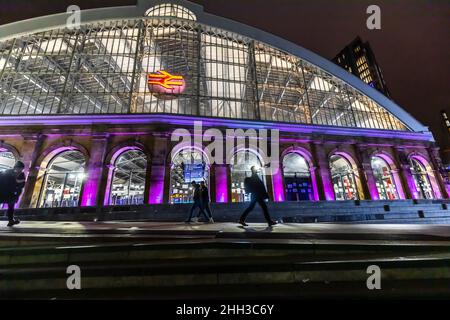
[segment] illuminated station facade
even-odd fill
[[[439,171],[440,159],[432,134],[425,127],[392,101],[343,69],[307,50],[263,31],[206,13],[201,6],[185,1],[158,1],[144,0],[133,6],[87,10],[81,12],[81,24],[75,27],[68,25],[69,13],[46,16],[0,26],[0,171],[12,167],[17,159],[26,164],[27,183],[19,205],[24,208],[133,205],[190,202],[190,181],[206,180],[213,202],[229,203],[249,200],[242,183],[252,164],[264,168],[265,162],[256,148],[237,148],[226,156],[238,160],[228,164],[212,163],[202,147],[190,146],[171,152],[177,141],[171,141],[171,133],[178,127],[193,131],[195,121],[201,121],[204,130],[215,128],[225,133],[225,129],[279,129],[279,170],[274,176],[262,170],[262,177],[268,189],[271,201],[438,199],[448,198],[448,192]]]

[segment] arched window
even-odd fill
[[[394,200],[399,198],[394,179],[389,164],[382,158],[378,156],[373,156],[371,160],[371,165],[375,178],[377,188],[378,192],[379,198],[383,200]]]
[[[152,17],[171,17],[185,19],[189,20],[196,21],[196,17],[194,13],[186,8],[182,6],[176,4],[168,3],[162,3],[164,4],[157,5],[151,8],[146,11],[145,16]]]
[[[121,205],[144,204],[145,184],[147,161],[147,157],[141,150],[129,150],[120,154],[117,158],[114,164],[114,170],[111,188],[110,203],[112,205]]]
[[[313,191],[310,172],[308,164],[304,157],[296,153],[292,152],[286,155],[283,159],[283,173],[285,189],[286,200],[289,201],[314,200]]]
[[[236,153],[233,157],[231,164],[231,188],[232,202],[243,202],[250,201],[250,195],[245,192],[244,183],[244,179],[251,176],[251,167],[255,166],[259,169],[258,173],[262,181],[265,183],[265,178],[263,174],[262,165],[261,161],[256,154],[248,150],[241,150]]]
[[[352,200],[359,199],[358,191],[357,187],[354,173],[351,165],[349,161],[342,156],[338,155],[333,155],[330,159],[330,167],[334,191],[336,200]]]
[[[57,154],[50,162],[45,172],[44,181],[40,194],[39,207],[73,207],[78,206],[81,188],[85,175],[85,157],[80,151],[74,150],[68,150]]]
[[[201,151],[191,148],[187,148],[178,152],[172,160],[172,163],[170,175],[170,203],[188,203],[192,202],[192,191],[191,182],[194,181],[198,182],[203,181],[209,186],[209,166],[206,162]]]
[[[12,152],[6,151],[2,151],[2,149],[0,149],[0,172],[5,170],[13,168],[16,160],[14,155]]]
[[[435,197],[425,165],[419,160],[413,157],[410,160],[410,167],[414,180],[417,193],[419,199],[434,199]]]

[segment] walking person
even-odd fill
[[[20,196],[25,185],[24,163],[20,161],[17,161],[13,168],[0,173],[0,203],[6,203],[8,207],[7,211],[8,221],[7,227],[11,227],[20,223],[20,219],[14,218],[14,207]]]
[[[191,184],[193,188],[193,202],[194,202],[190,210],[190,214],[188,219],[184,222],[189,223],[191,223],[192,216],[194,212],[194,211],[197,207],[200,211],[199,214],[202,213],[205,217],[207,221],[209,220],[202,206],[201,199],[201,191],[200,186],[197,182],[193,181],[192,182]]]
[[[251,177],[247,177],[244,181],[245,188],[247,192],[251,194],[251,200],[249,205],[243,213],[240,218],[239,223],[244,226],[248,226],[245,222],[248,215],[254,208],[257,202],[262,209],[266,220],[270,228],[277,223],[271,219],[268,210],[265,200],[269,198],[266,188],[264,184],[261,180],[257,174],[257,170],[255,166],[252,166],[251,169],[252,174]]]
[[[208,187],[206,185],[204,181],[201,181],[200,183],[201,199],[201,204],[204,211],[205,212],[208,214],[209,218],[208,222],[210,223],[214,223],[210,206],[210,199]],[[200,215],[200,211],[199,213],[197,219]]]

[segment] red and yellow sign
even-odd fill
[[[166,71],[163,70],[148,74],[148,82],[149,88],[152,92],[159,93],[183,93],[185,86],[185,82],[183,76],[177,75],[173,75]]]

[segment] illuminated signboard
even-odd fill
[[[173,75],[166,71],[161,70],[154,73],[148,74],[148,80],[147,78],[149,88],[152,93],[161,94],[171,93],[174,94],[178,94],[183,92],[185,88],[185,81],[182,75]]]

